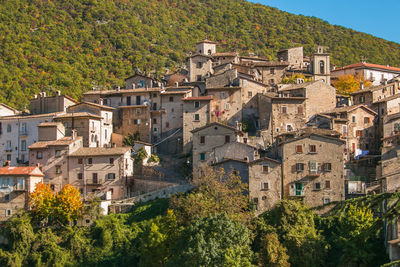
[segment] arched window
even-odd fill
[[[320,63],[320,74],[325,74],[325,62],[321,60]]]

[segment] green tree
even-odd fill
[[[261,249],[259,253],[259,262],[262,266],[271,267],[275,266],[286,267],[290,266],[289,261],[289,257],[287,254],[287,249],[280,243],[278,235],[274,232],[270,232],[264,236],[261,240]]]
[[[138,131],[137,131],[133,134],[130,133],[126,136],[125,136],[123,140],[123,144],[124,146],[128,146],[133,147],[135,142],[135,141],[139,141],[140,139],[140,135]]]
[[[173,255],[167,263],[167,266],[244,266],[251,266],[252,256],[252,252],[250,248],[250,234],[247,227],[240,223],[232,220],[224,213],[219,215],[212,215],[208,217],[195,219],[184,229],[171,249]]]
[[[143,147],[141,147],[141,149],[140,147],[134,156],[134,162],[137,164],[142,164],[144,159],[148,157],[147,153]]]

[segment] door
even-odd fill
[[[296,183],[295,186],[296,191],[295,194],[297,196],[303,196],[303,184],[301,183]]]

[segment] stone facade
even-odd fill
[[[343,176],[344,166],[343,156],[344,142],[337,138],[313,134],[306,134],[308,135],[297,136],[278,142],[277,155],[282,161],[282,174],[283,196],[286,197],[304,198],[305,203],[312,207],[322,205],[334,201],[339,201],[344,200],[345,195],[344,188],[344,180]]]
[[[320,80],[329,85],[331,84],[330,69],[330,57],[329,53],[326,52],[326,47],[321,46],[317,46],[317,51],[313,54],[311,62],[311,71],[313,75],[313,79],[316,81]]]
[[[363,104],[367,105],[371,107],[373,103],[377,102],[384,99],[400,93],[399,82],[397,79],[392,81],[388,82],[381,85],[373,86],[365,88],[362,85],[359,91],[353,92],[351,95],[353,104],[355,105],[359,104]]]
[[[281,163],[273,159],[267,158],[262,158],[257,160],[253,161],[248,164],[249,174],[249,195],[250,199],[255,203],[256,207],[255,213],[258,215],[274,207],[274,205],[282,199],[281,168]]]
[[[46,96],[46,93],[44,92],[39,93],[39,95],[35,95],[33,99],[30,100],[30,114],[40,114],[60,112],[66,112],[67,108],[77,103],[77,101],[72,98],[68,96],[62,96],[58,90],[55,96]]]
[[[125,89],[144,88],[150,88],[157,87],[159,83],[158,82],[157,80],[148,76],[136,74],[134,75],[129,77],[125,79]]]
[[[188,57],[189,82],[201,81],[208,75],[209,75],[213,74],[212,61],[212,57],[208,55],[196,54]]]
[[[212,161],[216,163],[223,161],[225,159],[237,159],[242,161],[251,162],[259,158],[259,154],[257,148],[254,147],[247,144],[235,141],[231,141],[220,146],[215,147],[210,155],[211,158],[213,158]]]
[[[294,47],[296,48],[291,48],[280,50],[278,53],[278,57],[279,61],[285,61],[289,63],[289,67],[291,68],[300,69],[298,68],[303,68],[303,47]]]
[[[241,87],[221,87],[217,88],[207,88],[206,90],[208,95],[212,96],[213,98],[210,109],[212,122],[219,122],[226,123],[233,126],[238,122],[242,122],[242,106],[241,91]]]

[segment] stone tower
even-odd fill
[[[201,41],[196,44],[196,53],[200,54],[207,55],[211,56],[212,54],[216,53],[216,42],[211,41],[206,39],[206,40]]]
[[[318,46],[317,51],[313,54],[311,62],[311,69],[313,76],[314,80],[323,80],[325,83],[330,84],[330,54],[326,52],[327,48],[328,47]]]

